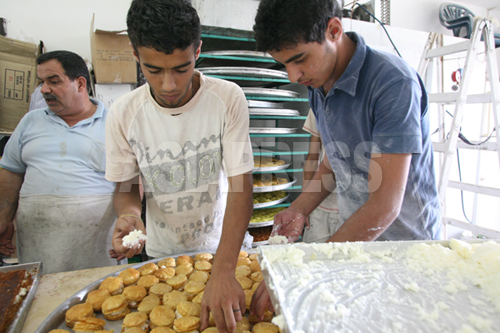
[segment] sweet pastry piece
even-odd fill
[[[49,333],[71,333],[70,331],[63,329],[54,329],[48,332]]]
[[[218,329],[215,327],[210,327],[206,328],[206,329],[201,332],[203,333],[218,333]]]
[[[147,290],[149,290],[149,288],[158,283],[159,283],[159,278],[153,275],[143,275],[145,276],[141,276],[137,282],[137,285],[140,286],[144,287]]]
[[[243,319],[236,323],[236,327],[235,332],[241,332],[246,330],[249,331],[250,329],[250,323],[248,319],[249,318],[243,317],[241,318]]]
[[[93,317],[95,316],[92,305],[88,303],[82,303],[73,306],[68,309],[65,314],[65,321],[67,326],[72,328],[75,324],[80,318],[89,317]]]
[[[278,333],[280,332],[278,326],[274,325],[273,323],[267,322],[260,322],[256,324],[255,324],[252,330],[252,333]]]
[[[128,307],[133,309],[137,308],[139,304],[147,295],[147,290],[142,286],[134,285],[136,286],[129,286],[125,287],[122,294],[126,299],[128,303]]]
[[[102,305],[102,312],[105,318],[112,321],[123,319],[130,311],[127,300],[123,295],[115,295],[117,296],[112,296],[104,301]]]
[[[182,255],[178,257],[176,261],[177,266],[180,265],[187,263],[191,263],[189,264],[193,265],[195,264],[195,259],[187,255]]]
[[[263,275],[261,271],[257,271],[257,272],[252,273],[250,277],[254,282],[259,282],[263,280]]]
[[[182,290],[184,286],[187,282],[187,276],[182,274],[181,275],[177,275],[171,278],[166,280],[166,283],[170,285],[173,289],[178,290]]]
[[[206,272],[200,271],[195,271],[189,276],[188,280],[190,281],[194,281],[201,282],[206,284],[209,279],[210,275]]]
[[[252,287],[253,283],[254,282],[250,279],[246,277],[242,276],[237,276],[236,279],[240,284],[243,289],[244,290],[249,289]]]
[[[99,330],[92,333],[114,333],[114,329],[110,329],[112,330]],[[128,332],[131,333],[135,333],[133,332]]]
[[[176,261],[175,259],[171,257],[167,257],[159,261],[157,265],[158,265],[159,268],[176,267]]]
[[[75,324],[73,328],[74,332],[76,333],[80,332],[83,333],[92,332],[100,330],[102,330],[106,324],[106,321],[102,319],[98,318],[90,317],[83,317],[85,318],[80,318]]]
[[[242,250],[239,252],[239,258],[247,258],[249,256],[247,252]]]
[[[237,263],[236,267],[243,265],[247,265],[247,266],[251,264],[251,260],[247,258],[245,258],[239,257],[237,261]]]
[[[177,266],[175,269],[176,275],[186,275],[188,278],[190,275],[194,270],[193,265],[188,263],[184,264],[182,264]]]
[[[173,289],[171,286],[165,283],[158,283],[149,288],[149,294],[153,294],[157,296],[161,299],[163,299],[163,296],[168,293],[172,291]]]
[[[246,305],[246,309],[249,310],[253,295],[255,291],[250,289],[246,289],[248,290],[244,290]]]
[[[106,289],[112,296],[117,295],[122,293],[124,286],[123,281],[121,277],[108,277],[102,281],[98,289]]]
[[[189,281],[184,287],[184,292],[187,294],[188,300],[192,300],[195,296],[202,292],[205,288],[205,284],[201,282],[193,281]]]
[[[211,272],[212,266],[212,265],[209,261],[203,260],[201,261],[197,261],[195,264],[195,269],[199,271],[207,272]]]
[[[251,262],[249,266],[251,268],[252,272],[257,272],[261,271],[261,268],[259,262],[256,260],[255,260]]]
[[[133,313],[128,313],[124,318],[122,324],[122,332],[130,332],[131,327],[132,328],[137,328],[141,330],[141,332],[149,332],[148,316],[149,315],[143,312],[131,312]]]
[[[264,313],[263,319],[262,322],[271,322],[272,319],[274,315],[273,312],[272,312],[267,309],[266,309]],[[259,318],[258,317],[254,315],[250,315],[248,318],[249,322],[254,325],[260,322],[261,322]]]
[[[195,255],[195,261],[203,261],[201,260],[210,261],[208,262],[212,261],[213,257],[213,255],[209,253],[199,253]]]
[[[203,291],[200,293],[192,299],[192,302],[197,304],[201,304],[204,294],[204,291]]]
[[[173,329],[177,332],[191,332],[197,330],[199,330],[200,324],[200,318],[198,317],[190,316],[186,316],[174,320],[174,324]]]
[[[147,263],[140,267],[138,270],[142,276],[152,275],[158,268],[158,266],[154,263]]]
[[[87,294],[86,303],[90,303],[92,306],[94,311],[98,312],[102,312],[101,311],[102,304],[107,298],[112,297],[107,289],[98,289],[92,291]]]
[[[240,265],[242,266],[238,266],[235,271],[235,276],[241,276],[248,277],[251,275],[252,271],[250,267],[246,265]]]
[[[161,303],[160,298],[153,294],[149,294],[151,295],[146,296],[140,303],[137,309],[138,311],[147,313],[148,315],[152,310],[153,308],[160,305]]]
[[[158,327],[151,330],[150,333],[176,333],[173,329],[166,327]]]
[[[168,279],[174,276],[175,276],[176,272],[174,268],[170,267],[166,267],[164,268],[160,268],[154,272],[154,276],[158,278],[161,282],[165,282]]]
[[[0,273],[0,332],[4,332],[11,324],[25,296],[31,287],[32,283],[31,275],[25,269],[21,269],[2,273]]]
[[[130,327],[132,328],[128,328],[124,332],[122,328],[122,332],[131,333],[139,333],[150,332],[148,327],[146,330],[144,330],[139,327]],[[114,329],[113,332],[109,332],[112,333],[114,333]],[[99,332],[95,332],[93,333],[97,333]]]
[[[177,309],[175,312],[176,318],[178,318],[186,316],[191,316],[200,317],[201,315],[201,305],[199,304],[188,301],[182,301],[177,305]]]
[[[131,285],[136,283],[140,276],[140,272],[136,269],[132,267],[130,267],[120,272],[118,276],[122,278],[124,286],[126,286]]]
[[[164,295],[163,300],[163,305],[170,307],[171,309],[175,310],[177,309],[177,305],[182,301],[187,301],[188,299],[187,295],[183,292],[175,290],[173,290],[173,291]]]
[[[174,310],[167,306],[162,305],[157,307],[153,308],[149,316],[150,320],[150,324],[151,328],[164,327],[172,327],[175,319],[175,314]]]
[[[261,282],[255,282],[252,286],[251,290],[254,292],[255,292],[255,291],[258,287]]]
[[[258,253],[254,253],[250,255],[249,254],[249,258],[252,262],[253,261],[258,259]]]

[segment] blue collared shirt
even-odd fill
[[[390,227],[377,240],[399,240],[440,239],[440,207],[434,171],[432,143],[430,136],[427,94],[424,86],[416,71],[400,58],[391,54],[373,49],[366,45],[362,37],[352,32],[347,35],[358,45],[353,57],[342,75],[325,97],[323,88],[316,89],[309,87],[309,98],[326,151],[330,163],[336,176],[339,208],[342,220],[346,220],[368,200],[368,172],[372,153],[411,153],[412,157],[404,198],[400,214]]]
[[[26,173],[20,192],[21,195],[38,195],[42,194],[61,195],[76,195],[109,194],[114,191],[115,183],[105,180],[105,123],[108,111],[100,100],[90,99],[93,103],[97,105],[97,109],[92,117],[83,120],[71,127],[62,119],[47,108],[30,111],[23,117],[5,146],[4,153],[0,162],[0,167],[18,173]]]

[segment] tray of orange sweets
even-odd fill
[[[171,332],[200,332],[201,301],[203,297],[205,285],[210,278],[213,255],[209,253],[187,253],[182,255],[152,260],[127,267],[94,282],[72,296],[64,302],[41,324],[36,333],[92,332],[97,331],[104,333],[119,332],[148,332],[152,333]],[[256,253],[241,251],[239,256],[235,275],[244,290],[248,310],[254,291],[263,279]],[[264,328],[277,332],[279,328],[270,322],[274,315],[267,311],[262,322],[255,316],[250,316],[248,312],[237,325],[237,332],[244,332]],[[216,332],[214,317],[210,315],[210,327],[201,332]]]

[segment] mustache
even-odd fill
[[[44,99],[49,100],[53,100],[58,101],[58,98],[54,95],[46,93],[45,93],[43,94],[42,94]]]

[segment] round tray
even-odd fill
[[[269,241],[267,239],[266,241],[254,242],[252,243],[252,247],[256,247],[260,246],[269,245]]]
[[[243,56],[247,57],[266,58],[272,58],[272,57],[269,53],[265,52],[254,51],[244,50],[221,50],[219,51],[213,51],[203,52],[201,53],[206,55],[221,56]]]
[[[249,115],[253,115],[272,116],[300,116],[300,115],[299,111],[290,109],[265,108],[251,108],[253,107],[249,108]]]
[[[282,165],[278,166],[274,166],[266,167],[255,168],[251,171],[256,172],[261,171],[259,172],[266,171],[273,171],[282,170],[288,168],[290,165],[290,163]]]
[[[242,89],[245,95],[252,96],[273,97],[288,97],[295,98],[300,96],[301,95],[297,92],[288,90],[280,89],[258,88],[251,88],[243,87]]]
[[[269,186],[253,187],[253,191],[254,193],[263,192],[268,192],[282,190],[290,187],[298,180],[294,177],[292,181],[288,183],[284,184],[274,185]]]
[[[254,228],[263,227],[272,226],[274,224],[274,220],[270,221],[268,221],[253,223],[249,223],[248,229],[249,228]]]
[[[287,194],[286,196],[280,199],[268,202],[260,203],[256,204],[255,203],[253,207],[256,208],[262,208],[269,207],[283,202],[288,198],[290,194]]]
[[[261,127],[250,127],[249,129],[249,133],[252,134],[258,134],[262,133],[267,134],[286,134],[295,133],[297,129],[295,128],[281,128]]]
[[[237,76],[256,77],[275,78],[288,79],[287,72],[280,71],[276,70],[253,67],[229,67],[208,67],[198,68],[199,71],[206,75],[230,75]]]
[[[283,107],[282,103],[265,101],[253,100],[247,100],[248,106],[250,108],[265,108],[282,109]]]

